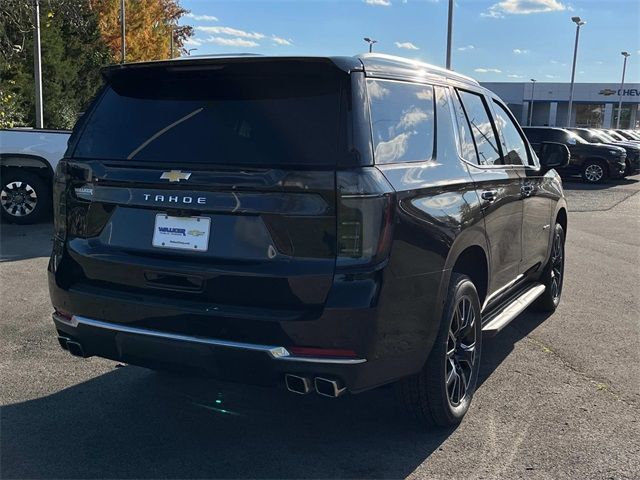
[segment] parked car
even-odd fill
[[[0,130],[0,213],[3,219],[13,223],[26,224],[38,222],[51,213],[51,191],[53,175],[58,161],[64,156],[70,132],[66,131],[33,129]]]
[[[616,130],[612,129],[595,129],[604,133],[605,133],[613,138],[618,141],[628,141],[628,139],[624,136],[619,133]]]
[[[568,166],[558,170],[562,176],[581,175],[584,181],[588,183],[601,183],[610,178],[614,179],[623,177],[626,169],[626,152],[622,147],[588,143],[579,136],[563,128],[551,127],[523,127],[524,132],[534,148],[542,142],[556,142],[565,144],[569,148],[571,160]]]
[[[615,132],[629,140],[637,142],[640,141],[640,134],[638,131],[628,130],[616,129]]]
[[[84,117],[55,176],[55,241],[48,269],[54,322],[62,348],[79,357],[98,356],[157,369],[183,369],[247,383],[284,384],[291,392],[335,397],[395,382],[406,407],[427,425],[457,424],[468,410],[477,383],[483,336],[497,333],[529,305],[552,312],[560,301],[564,276],[564,241],[567,230],[567,208],[559,175],[552,169],[568,163],[568,149],[562,145],[546,143],[539,161],[505,103],[469,77],[425,64],[386,55],[368,54],[357,57],[206,57],[108,67],[104,72],[106,86]]]
[[[583,128],[567,128],[587,142],[592,143],[610,145],[621,147],[626,151],[626,162],[625,176],[637,174],[640,170],[640,145],[638,142],[626,141],[619,141],[610,136],[606,133],[600,130]]]

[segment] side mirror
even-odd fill
[[[568,166],[570,159],[570,152],[567,146],[561,143],[547,142],[542,142],[537,153],[542,167],[545,171],[556,168],[562,168]]]

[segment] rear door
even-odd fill
[[[266,315],[269,308],[289,319],[317,314],[322,308],[333,280],[336,255],[336,219],[335,168],[346,153],[344,133],[348,75],[326,62],[281,62],[276,65],[265,63],[222,65],[152,67],[115,71],[74,146],[68,169],[73,182],[67,212],[69,218],[68,249],[81,270],[77,288],[98,288],[173,300],[185,306],[205,304],[231,315]]]
[[[525,274],[539,268],[546,258],[550,239],[550,220],[556,199],[550,194],[551,190],[545,183],[552,180],[545,178],[535,157],[531,155],[526,141],[507,107],[501,102],[494,99],[492,105],[506,163],[513,166],[521,177],[520,187],[523,206],[522,246],[522,257],[519,269],[520,274]]]
[[[486,98],[480,94],[457,88],[457,93],[454,97],[465,159],[469,165],[469,171],[476,185],[483,207],[487,239],[490,247],[490,282],[488,290],[489,295],[500,293],[517,281],[522,249],[521,231],[522,227],[523,209],[521,198],[521,178],[514,166],[505,164],[498,137]]]

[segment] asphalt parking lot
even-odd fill
[[[570,209],[565,287],[561,306],[551,317],[527,312],[484,346],[480,386],[470,411],[458,429],[441,432],[422,431],[396,410],[391,388],[331,400],[312,395],[301,397],[278,390],[159,375],[147,370],[96,358],[77,360],[59,348],[52,326],[46,280],[46,267],[50,246],[51,224],[28,226],[0,225],[1,368],[0,478],[403,478],[640,478],[640,181],[640,176],[603,186],[586,186],[579,182],[565,182]]]

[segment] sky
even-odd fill
[[[454,10],[452,69],[482,81],[529,81],[532,77],[541,82],[569,82],[576,28],[570,17],[579,16],[587,22],[581,29],[575,82],[620,82],[623,60],[621,51],[630,52],[625,82],[640,82],[640,0],[504,0],[500,1],[456,0]],[[191,11],[179,23],[194,26],[195,33],[185,48],[195,48],[191,55],[249,52],[270,55],[355,55],[369,49],[362,37],[377,39],[373,51],[416,59],[440,66],[445,65],[448,0],[439,0],[181,0],[181,5]]]

